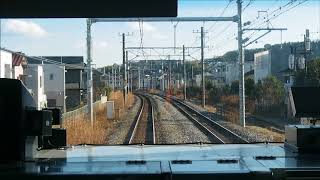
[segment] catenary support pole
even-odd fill
[[[239,95],[240,101],[239,105],[240,125],[244,127],[246,126],[245,119],[245,95],[244,76],[244,53],[242,35],[243,31],[242,30],[242,0],[237,0],[238,16],[238,49],[239,55],[238,53],[239,65]]]
[[[183,77],[184,91],[184,100],[188,99],[186,97],[186,85],[187,81],[186,74],[186,70],[185,55],[185,47],[183,44]]]
[[[206,102],[205,101],[205,83],[204,68],[204,30],[202,26],[201,29],[201,67],[202,67],[201,69],[202,83],[201,82],[202,88],[202,107],[205,107]]]
[[[127,65],[126,59],[127,61],[128,52],[125,51],[125,35],[123,32],[122,37],[122,46],[123,50],[122,48],[123,58],[123,64],[122,69],[123,67],[123,94],[124,106],[126,105],[127,99],[127,74],[126,69],[127,71],[126,63]],[[119,70],[119,75],[120,75],[120,68]],[[119,80],[120,80],[120,76],[119,76]]]
[[[91,123],[92,126],[93,124],[93,109],[92,102],[93,104],[93,99],[92,74],[92,70],[91,47],[92,47],[91,40],[91,29],[92,23],[90,19],[87,19],[87,40],[86,38],[87,46],[87,67],[88,65],[87,72],[87,97],[88,117]]]

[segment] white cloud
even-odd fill
[[[43,37],[47,35],[48,33],[46,30],[39,25],[31,21],[10,19],[12,20],[8,20],[5,25],[5,31],[7,32],[11,32],[28,36],[33,37]]]
[[[140,26],[139,28],[139,22],[129,22],[128,24],[129,28],[131,28],[133,30],[140,30],[140,28],[140,27],[144,29],[142,30],[145,32],[155,32],[157,30],[155,26],[154,26],[149,23],[145,23],[147,22],[140,23]]]

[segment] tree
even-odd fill
[[[311,86],[320,86],[320,57],[319,59],[311,61],[307,63],[307,71],[305,70],[299,70],[295,75],[295,85],[300,86],[306,86],[304,85]]]
[[[255,84],[253,79],[249,78],[250,79],[246,79],[245,82],[245,91],[246,97],[247,95],[250,99],[254,99],[255,93]]]
[[[266,100],[271,102],[271,104],[279,104],[283,102],[284,98],[283,99],[284,95],[285,91],[284,92],[284,87],[281,81],[279,80],[274,76],[269,76],[262,80],[262,94],[259,96]]]
[[[209,90],[213,88],[214,86],[212,82],[213,81],[211,81],[207,79],[205,79],[205,86],[206,90]]]
[[[257,84],[255,86],[255,90],[254,94],[255,98],[259,103],[262,99],[263,97],[263,88],[262,81],[260,80],[258,80]]]
[[[239,81],[233,81],[230,88],[230,93],[233,94],[239,94]]]

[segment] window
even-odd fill
[[[50,80],[53,80],[54,78],[54,74],[52,72],[49,77]]]

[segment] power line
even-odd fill
[[[291,5],[297,0],[292,1],[292,0],[287,3],[283,5],[269,13],[269,9],[266,11],[264,11],[268,14],[266,16],[262,16],[263,19],[267,19],[266,18],[268,19],[269,16],[271,16],[277,12],[280,11],[287,6]],[[257,18],[250,22],[252,23],[248,26],[247,27],[247,28],[251,28],[252,27],[256,24],[259,23],[258,17],[259,18],[260,16],[260,15],[259,13]],[[276,0],[278,1],[280,0]]]
[[[282,6],[277,9],[273,11],[269,14],[268,12],[267,17],[267,19],[262,22],[258,25],[253,28],[257,27],[259,28],[266,23],[269,23],[271,19],[272,20],[278,17],[284,13],[287,12],[292,9],[302,4],[307,1],[309,0],[304,0],[304,1],[297,3],[299,4],[294,5],[295,2],[297,2],[297,0],[293,0],[295,1],[291,1]],[[255,23],[251,23],[248,27],[248,28],[252,28],[253,24],[255,24]],[[286,8],[288,9],[283,10],[285,8],[285,7],[288,7]],[[272,16],[270,19],[269,16]],[[279,13],[278,11],[279,11],[281,11]],[[266,18],[265,16],[264,19]],[[282,11],[280,10],[282,10],[284,11]],[[278,13],[277,15],[277,11]],[[257,23],[259,22],[255,22]]]
[[[220,14],[219,17],[223,16],[223,15],[226,11],[230,5],[233,0],[229,0],[229,2]],[[206,30],[209,31],[215,26],[217,22],[215,22]]]
[[[261,28],[265,23],[270,23],[272,25],[270,22],[270,20],[274,20],[275,19],[281,15],[300,5],[308,1],[309,0],[306,0],[302,1],[295,5],[293,3],[297,2],[295,1],[291,1],[283,6],[282,7],[284,7],[288,6],[288,8],[286,10],[282,11],[277,14],[275,14],[270,18],[269,18],[258,25],[257,28]],[[251,33],[247,38],[249,38],[249,39],[253,37],[258,31],[255,31]],[[272,12],[272,13],[277,11],[276,10]],[[281,7],[279,9],[283,9]]]
[[[247,5],[243,8],[242,12],[244,12],[246,9],[247,8],[254,2],[254,0],[250,0]]]

